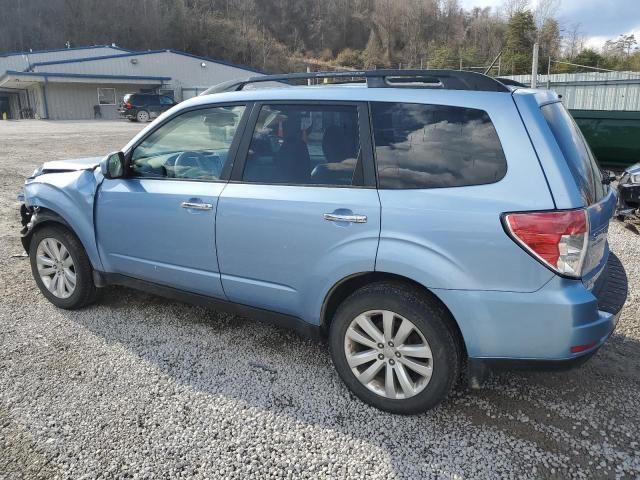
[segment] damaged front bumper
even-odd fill
[[[619,195],[618,214],[622,216],[629,214],[640,207],[640,162],[626,169],[619,181],[617,186]]]
[[[22,245],[26,252],[29,253],[29,249],[31,234],[37,220],[38,208],[29,207],[23,202],[20,207],[20,214],[22,227],[20,232]],[[24,201],[24,196],[19,194],[18,199]]]

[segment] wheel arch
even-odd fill
[[[322,335],[327,335],[334,315],[338,307],[347,297],[360,288],[372,283],[387,281],[391,281],[403,284],[420,292],[439,304],[448,314],[447,319],[452,329],[456,334],[459,340],[461,349],[465,358],[467,354],[465,342],[461,329],[451,311],[441,299],[428,288],[416,281],[401,275],[385,272],[374,271],[370,272],[363,272],[348,276],[342,279],[332,286],[325,296],[320,313],[320,324]]]
[[[25,227],[22,234],[21,241],[26,252],[28,253],[30,248],[31,240],[35,232],[48,225],[53,224],[57,224],[63,226],[72,232],[77,236],[67,221],[57,213],[51,209],[38,207],[37,212],[32,208],[29,208],[23,205],[21,209],[22,224]]]
[[[36,209],[27,207],[23,205],[21,209],[22,222],[24,227],[22,232],[21,241],[24,249],[28,255],[30,248],[32,239],[35,232],[52,225],[58,225],[65,228],[77,238],[87,254],[89,253],[89,250],[71,224],[63,217],[55,211],[49,208],[43,207],[39,207]]]

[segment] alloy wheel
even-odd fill
[[[425,388],[431,379],[433,371],[433,356],[428,342],[413,322],[392,311],[386,310],[373,310],[362,313],[352,320],[345,334],[344,349],[347,362],[356,378],[371,391],[386,398],[393,399],[405,399],[415,396]]]
[[[55,296],[62,299],[71,297],[76,287],[76,272],[74,263],[69,251],[60,241],[54,238],[43,238],[38,245],[36,253],[36,263],[38,273],[42,282],[49,291]]]

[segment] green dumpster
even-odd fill
[[[607,111],[585,110],[569,110],[576,121],[597,159],[602,166],[613,167],[625,167],[640,162],[640,111]]]

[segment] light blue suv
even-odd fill
[[[326,335],[335,365],[345,384],[365,402],[394,413],[416,413],[433,407],[445,398],[463,372],[475,383],[495,364],[546,366],[573,365],[591,356],[611,334],[627,294],[627,280],[621,264],[608,248],[607,231],[617,200],[574,122],[553,92],[507,86],[494,79],[467,71],[377,71],[263,76],[219,86],[164,113],[119,151],[105,157],[44,163],[26,182],[22,210],[24,247],[30,254],[33,276],[44,296],[60,308],[79,308],[93,301],[97,287],[120,284],[284,324],[307,334]],[[322,77],[334,83],[312,86],[294,86],[296,80],[315,82]]]

